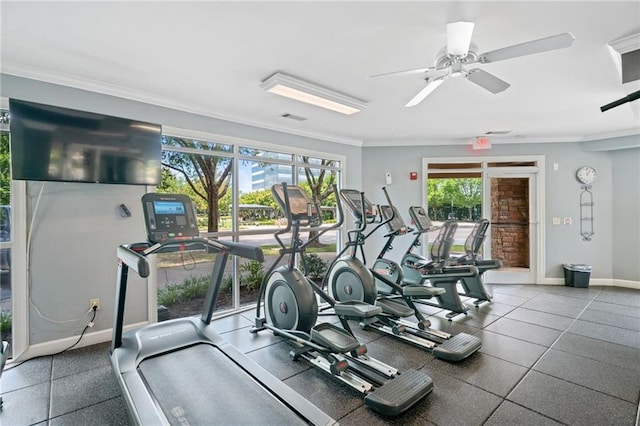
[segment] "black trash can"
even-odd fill
[[[592,270],[592,266],[583,264],[564,263],[564,272],[565,284],[566,286],[575,287],[585,288],[589,286],[590,276]]]

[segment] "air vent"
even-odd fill
[[[496,131],[488,131],[484,134],[487,135],[502,135],[507,134],[511,132],[511,130],[500,130]]]
[[[295,114],[284,113],[286,114],[282,114],[281,117],[291,119],[297,121],[304,121],[308,119],[306,118],[301,116],[293,115]]]

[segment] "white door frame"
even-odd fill
[[[483,275],[486,283],[535,283],[540,284],[544,283],[546,262],[544,249],[545,245],[545,155],[528,155],[526,156],[484,156],[462,157],[439,157],[423,158],[422,168],[424,176],[428,176],[428,163],[482,163],[483,193],[483,207],[490,206],[489,199],[485,199],[491,192],[485,189],[489,181],[489,172],[499,172],[509,176],[517,177],[517,173],[530,175],[534,174],[534,179],[530,179],[530,222],[536,222],[533,230],[530,223],[530,253],[531,257],[530,270],[530,276],[509,276],[508,271],[488,271]],[[511,167],[488,167],[488,163],[495,162],[535,162],[537,166]],[[427,207],[427,182],[425,177],[422,181],[422,205]],[[490,253],[490,234],[483,249],[485,253]],[[483,217],[487,217],[487,211],[483,209]],[[492,232],[490,227],[488,233]]]

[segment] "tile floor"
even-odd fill
[[[218,331],[250,357],[344,425],[408,424],[431,425],[544,425],[561,424],[584,425],[637,425],[640,384],[640,291],[609,287],[574,288],[558,286],[492,285],[493,302],[470,310],[468,316],[459,316],[450,322],[444,319],[445,312],[429,307],[423,308],[435,326],[451,332],[465,332],[479,336],[484,341],[481,351],[461,363],[453,364],[434,359],[429,353],[373,331],[361,330],[354,323],[353,328],[361,342],[366,343],[371,355],[403,370],[411,368],[423,370],[434,379],[434,391],[406,414],[392,419],[381,417],[364,406],[361,395],[311,368],[303,361],[294,362],[288,359],[289,345],[266,331],[256,336],[249,333],[253,311],[220,319],[215,323]],[[117,425],[129,423],[124,403],[108,362],[108,342],[30,361],[4,372],[0,383],[5,406],[0,416],[1,425]]]

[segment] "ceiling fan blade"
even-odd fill
[[[396,75],[408,75],[415,74],[424,73],[435,70],[437,68],[433,67],[427,67],[423,68],[419,68],[400,71],[391,72],[373,75],[369,76],[369,78],[373,78],[380,77]]]
[[[468,22],[456,22],[454,23],[450,23],[446,25],[447,37],[447,54],[454,56],[465,56],[468,52],[474,27],[474,23]]]
[[[485,63],[495,62],[516,57],[549,51],[569,47],[575,39],[571,33],[564,33],[536,40],[507,47],[480,54],[476,62]]]
[[[443,82],[446,78],[441,77],[429,81],[426,86],[405,105],[405,107],[412,107],[417,105],[421,102]]]
[[[485,89],[495,94],[499,93],[505,90],[510,87],[510,84],[487,72],[483,70],[478,68],[470,69],[467,75],[467,79]]]

